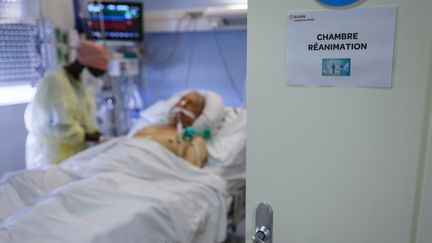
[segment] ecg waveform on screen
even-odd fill
[[[108,21],[104,21],[104,23],[105,29],[109,30],[118,31],[124,31],[128,30],[129,27],[133,25],[134,24],[130,21],[114,22]],[[92,22],[92,29],[100,29],[100,25],[99,22]]]
[[[106,33],[105,34],[106,37],[116,39],[140,39],[142,34],[142,18],[141,14],[142,10],[141,7],[135,5],[121,4],[89,4],[88,7],[89,15],[91,23],[91,32],[93,37],[99,38],[102,36],[101,32],[101,28],[100,17],[103,17],[104,28]]]

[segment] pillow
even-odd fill
[[[207,147],[209,154],[208,163],[212,164],[227,165],[232,164],[240,152],[245,148],[246,144],[246,128],[247,114],[245,109],[237,108],[225,108],[225,112],[224,119],[212,139],[207,142]]]
[[[217,94],[213,92],[209,91],[198,91],[205,99],[205,106],[203,110],[201,115],[195,121],[192,126],[197,129],[200,130],[207,128],[210,128],[214,133],[222,121],[225,115],[224,104],[222,98]]]
[[[224,105],[222,98],[217,94],[215,92],[203,90],[195,90],[199,93],[205,98],[205,106],[202,113],[192,126],[199,130],[206,128],[211,128],[213,135],[217,130],[218,126],[219,126],[223,119],[225,114]],[[138,131],[143,128],[150,125],[160,123],[165,119],[166,119],[170,110],[178,101],[183,95],[194,90],[186,90],[178,93],[174,95],[170,98],[166,100],[159,101],[140,113],[140,119],[133,127],[128,133],[128,137],[130,137]]]

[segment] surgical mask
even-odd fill
[[[83,84],[84,85],[88,87],[92,87],[95,93],[100,93],[104,84],[104,81],[100,78],[96,77],[86,68],[85,67],[81,73],[80,77]]]

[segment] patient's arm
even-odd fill
[[[197,136],[193,138],[191,144],[184,139],[182,143],[178,144],[178,137],[177,130],[173,127],[157,125],[153,125],[145,128],[137,132],[133,137],[145,137],[150,139],[160,144],[174,153],[179,156],[196,166],[202,168],[205,164],[207,157],[208,153],[205,140],[201,137]]]
[[[185,149],[182,157],[189,162],[194,165],[200,168],[204,166],[207,159],[208,153],[205,140],[201,137],[197,136],[198,137],[194,137],[192,141]]]

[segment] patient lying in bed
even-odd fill
[[[153,125],[144,128],[135,133],[133,137],[144,137],[152,140],[162,145],[169,150],[194,165],[201,168],[205,165],[208,153],[205,140],[199,136],[194,136],[189,140],[183,139],[182,129],[182,127],[187,127],[192,126],[195,121],[202,113],[205,106],[205,98],[197,92],[192,91],[185,94],[180,99],[172,108],[166,124]]]
[[[207,144],[202,137],[196,136],[189,140],[185,139],[178,143],[181,134],[176,129],[177,120],[185,127],[192,125],[198,130],[204,127],[215,128],[221,123],[224,113],[222,99],[211,99],[209,95],[189,91],[171,108],[172,114],[164,124],[148,126],[134,133],[134,137],[145,137],[149,139],[130,139],[126,137],[115,138],[74,155],[59,165],[49,167],[45,170],[30,170],[17,172],[9,175],[0,180],[0,242],[16,243],[25,242],[58,243],[66,239],[70,242],[95,243],[113,243],[145,239],[149,242],[178,242],[185,243],[222,242],[226,235],[226,210],[224,196],[226,192],[226,183],[218,174],[205,170],[199,171],[185,163],[182,158],[200,167],[204,165],[207,155]]]

